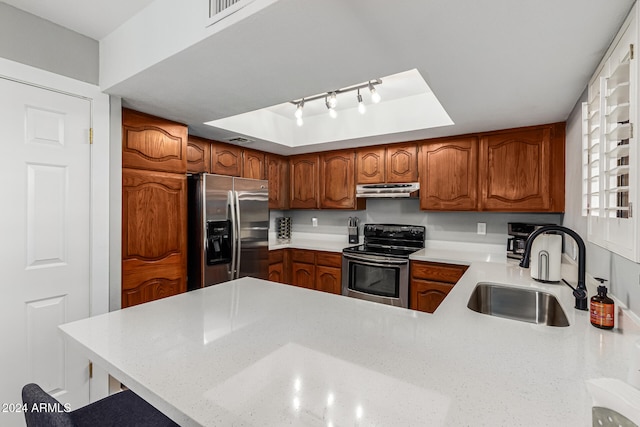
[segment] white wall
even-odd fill
[[[582,178],[581,163],[582,132],[581,103],[586,100],[586,91],[578,101],[567,120],[566,133],[565,206],[564,225],[576,231],[585,241],[587,249],[586,260],[586,271],[594,277],[600,277],[610,280],[607,284],[611,293],[615,296],[637,315],[640,315],[640,265],[632,262],[596,245],[587,242],[587,222],[581,211],[581,182]],[[569,255],[573,255],[573,248],[569,245],[565,245],[565,250]]]
[[[92,84],[98,84],[98,42],[92,39],[41,18],[0,2],[0,57],[8,59],[61,75]]]

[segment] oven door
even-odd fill
[[[391,258],[371,255],[355,255],[343,253],[342,280],[342,291],[343,295],[367,300],[380,303],[408,308],[408,269],[409,263],[408,259]]]

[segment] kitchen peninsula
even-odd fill
[[[70,344],[69,351],[82,351],[94,362],[179,423],[186,426],[377,425],[455,426],[466,425],[566,425],[585,426],[591,424],[591,401],[584,380],[602,377],[626,379],[633,342],[640,338],[636,329],[605,331],[590,327],[588,313],[574,310],[571,290],[565,285],[546,285],[531,281],[528,271],[508,262],[473,262],[434,315],[251,278],[245,278],[60,326]],[[550,292],[559,299],[570,323],[569,327],[552,327],[499,318],[473,312],[465,306],[477,282],[490,281]],[[427,248],[420,259],[431,259]],[[439,257],[446,256],[446,251],[438,250]]]

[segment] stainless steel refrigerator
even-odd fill
[[[268,279],[268,232],[269,220],[268,197],[268,181],[209,174],[195,174],[188,176],[188,267],[187,276],[188,290],[201,288],[245,276]]]

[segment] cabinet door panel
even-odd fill
[[[212,173],[217,174],[240,177],[242,174],[242,149],[235,146],[214,142],[211,147],[211,167]]]
[[[416,310],[430,313],[434,312],[446,297],[453,287],[453,285],[443,283],[414,279],[411,280],[410,303],[410,308]]]
[[[243,155],[243,177],[253,179],[265,179],[265,158],[264,153],[252,150],[244,150]]]
[[[152,298],[171,295],[186,290],[186,177],[183,175],[131,169],[123,169],[122,213],[123,217],[122,236],[122,272],[123,308],[130,302],[145,302]]]
[[[332,293],[337,295],[341,294],[341,269],[339,268],[316,265],[315,269],[316,273],[315,282],[315,289],[321,291]]]
[[[318,199],[319,187],[318,183],[319,173],[319,160],[318,155],[301,155],[290,158],[290,201],[289,206],[293,209],[314,209],[318,208]]]
[[[285,283],[284,276],[284,267],[283,262],[278,262],[280,263],[271,264],[269,265],[269,269],[268,280],[269,280],[274,282]]]
[[[395,144],[397,145],[387,146],[385,167],[386,169],[386,182],[393,183],[415,182],[418,178],[417,151],[417,146],[414,144]]]
[[[357,161],[356,168],[356,180],[357,184],[380,183],[385,183],[385,147],[371,147],[369,148],[361,149],[356,152],[356,157]]]
[[[288,208],[288,195],[289,173],[289,163],[287,159],[270,154],[266,156],[267,172],[267,177],[269,185],[269,208],[282,210]]]
[[[187,171],[194,173],[210,173],[211,155],[211,145],[208,141],[193,137],[190,136],[188,140],[187,151]]]
[[[549,127],[542,127],[495,134],[484,136],[481,141],[481,161],[480,165],[481,205],[481,210],[532,211],[541,211],[548,210],[551,204],[550,185],[550,149],[551,131]]]
[[[315,266],[312,264],[293,262],[291,262],[292,267],[291,284],[293,285],[310,289],[315,289]]]
[[[345,209],[355,209],[355,151],[340,151],[321,155],[320,160],[320,208]]]
[[[181,173],[185,173],[187,169],[187,126],[157,117],[148,115],[124,108],[122,114],[123,127],[122,162],[123,167]]]
[[[467,138],[434,143],[428,142],[421,147],[419,159],[420,181],[420,208],[427,210],[477,210],[478,166],[478,142],[476,137]]]

